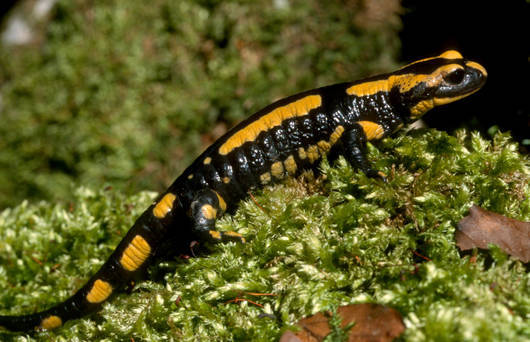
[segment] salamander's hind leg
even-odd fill
[[[193,222],[193,231],[199,238],[213,242],[230,241],[245,242],[244,237],[240,234],[232,231],[220,232],[215,230],[215,222],[217,218],[221,217],[226,210],[226,204],[224,200],[216,191],[210,189],[206,189],[199,192],[195,197],[191,205],[191,214]]]
[[[386,182],[386,175],[382,172],[373,168],[366,156],[366,148],[367,136],[362,126],[358,124],[356,124],[342,135],[341,139],[343,146],[343,154],[350,164],[364,173],[369,177],[374,178],[378,178]]]

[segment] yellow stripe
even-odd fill
[[[97,279],[94,283],[92,288],[86,297],[87,301],[91,303],[98,303],[102,302],[108,298],[112,292],[113,290],[111,285],[107,282]]]
[[[209,220],[211,220],[215,219],[217,214],[217,210],[212,206],[210,204],[206,204],[201,207],[201,212],[204,217]]]
[[[171,210],[176,197],[175,195],[171,193],[167,193],[156,205],[153,210],[153,212],[154,216],[160,219],[165,217]]]
[[[454,50],[449,50],[439,55],[440,58],[451,59],[462,59],[463,57],[458,51]]]
[[[438,72],[438,69],[431,74],[412,74],[392,75],[388,78],[383,80],[371,81],[366,82],[354,85],[346,89],[347,95],[354,95],[360,97],[374,95],[379,92],[389,92],[391,88],[395,86],[399,87],[400,92],[404,93],[410,90],[417,85],[422,82],[438,80],[438,78],[432,76]],[[450,65],[454,67],[454,63]],[[447,67],[446,65],[441,68]]]
[[[271,174],[268,172],[264,173],[260,175],[260,180],[262,184],[266,184],[270,182],[271,180]]]
[[[342,125],[339,125],[330,136],[330,143],[333,145],[339,140],[343,133],[345,129],[344,128]]]
[[[438,106],[453,102],[466,97],[474,93],[480,89],[476,89],[472,91],[462,95],[452,97],[440,98],[436,98],[436,96],[433,100],[434,104],[434,106]]]
[[[295,161],[293,156],[291,155],[289,156],[288,156],[284,162],[284,164],[285,168],[290,175],[294,175],[295,174],[297,170],[297,166],[296,161]]]
[[[246,241],[242,234],[232,231],[225,231],[224,233],[223,231],[223,236],[225,236],[233,239],[235,238],[237,238],[243,243],[247,242]]]
[[[359,96],[359,97],[373,95],[379,92],[387,92],[394,86],[399,86],[400,92],[404,93],[410,90],[421,82],[427,82],[427,85],[434,87],[441,81],[441,76],[448,71],[462,66],[455,64],[451,64],[442,66],[430,74],[414,74],[392,75],[387,79],[365,82],[351,86],[346,90],[347,94]],[[411,66],[415,64],[424,62],[438,58],[451,59],[463,59],[462,55],[458,52],[454,50],[449,50],[437,56],[418,60],[404,66],[400,70]],[[469,65],[474,62],[470,62],[466,64],[480,70],[485,73],[484,68],[479,65]]]
[[[213,230],[209,230],[209,233],[211,237],[217,240],[220,240],[221,238],[221,233],[217,231]]]
[[[281,107],[276,108],[269,113],[250,123],[250,124],[236,132],[219,148],[219,154],[226,155],[236,148],[239,147],[248,141],[254,141],[259,134],[272,128],[281,125],[282,122],[287,119],[308,114],[310,110],[317,108],[321,105],[322,99],[320,95],[310,95]]]
[[[418,118],[434,107],[434,103],[433,99],[426,99],[428,100],[421,101],[412,107],[410,109],[411,118]]]
[[[389,84],[388,79],[383,79],[385,80],[381,80],[365,82],[351,86],[346,91],[348,95],[355,95],[360,97],[364,96],[373,95],[379,92],[388,92],[390,88]]]
[[[121,264],[126,270],[133,271],[138,267],[137,265],[138,263],[132,260],[131,259],[128,255],[123,255],[120,261]]]
[[[328,142],[324,140],[322,140],[318,142],[317,145],[321,154],[326,154],[331,148],[331,144]]]
[[[135,254],[134,255],[130,249],[129,253],[123,255],[121,260],[122,266],[126,269],[130,271],[134,271],[140,267],[142,263],[142,259],[137,257]]]
[[[454,50],[448,50],[438,56],[425,58],[408,64],[402,67],[401,69],[411,66],[411,65],[431,60],[438,58],[453,59],[463,59],[463,57],[458,51]]]
[[[413,118],[417,118],[421,116],[434,107],[450,103],[466,97],[474,93],[480,89],[476,89],[468,93],[461,95],[452,97],[438,98],[434,98],[425,100],[419,102],[410,109],[411,117]]]
[[[310,145],[307,149],[306,153],[310,163],[312,163],[319,159],[319,154],[318,149],[316,145]]]
[[[219,193],[215,192],[217,196],[219,204],[219,206],[222,212],[225,212],[227,208],[227,205],[224,199]]]
[[[487,76],[487,72],[485,68],[481,65],[475,62],[469,61],[471,62],[466,62],[466,66],[471,67],[471,68],[479,70],[484,76]]]
[[[279,179],[283,178],[284,174],[284,170],[282,162],[279,161],[274,163],[271,166],[271,173],[275,178]]]
[[[362,126],[363,129],[366,136],[367,140],[380,139],[384,134],[384,130],[382,126],[374,122],[368,121],[359,121],[358,124]]]
[[[42,329],[49,330],[54,329],[62,325],[62,321],[61,318],[55,315],[52,315],[42,320],[39,327]]]
[[[300,147],[298,150],[299,157],[302,161],[303,160],[307,158],[307,156],[306,152],[304,148]]]
[[[456,64],[448,64],[440,67],[435,70],[430,74],[409,74],[390,76],[388,81],[391,87],[395,86],[399,87],[399,92],[404,93],[409,91],[422,82],[426,84],[427,87],[437,87],[443,80],[443,76],[452,71],[456,69],[463,69],[462,65]]]
[[[142,263],[143,261],[143,254],[139,249],[135,248],[131,248],[129,251],[131,252],[128,255],[132,261],[133,260],[136,263]]]
[[[151,247],[143,237],[139,235],[136,235],[124,251],[120,260],[121,265],[128,271],[134,271],[140,267],[149,256],[151,251]]]

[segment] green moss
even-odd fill
[[[74,183],[96,188],[109,184],[130,194],[146,189],[163,189],[208,145],[233,124],[277,99],[300,91],[393,69],[399,41],[396,0],[377,8],[379,21],[369,27],[358,18],[369,18],[370,9],[358,4],[330,0],[324,8],[318,0],[274,1],[207,0],[155,1],[121,1],[59,0],[40,44],[24,47],[0,47],[0,80],[2,99],[0,136],[0,208],[17,204],[24,199],[70,200]]]
[[[236,230],[249,238],[246,245],[231,243],[213,246],[211,254],[187,260],[168,261],[151,268],[151,276],[165,274],[163,279],[140,282],[131,294],[121,293],[105,305],[102,311],[85,319],[69,322],[60,330],[33,335],[26,340],[61,340],[151,341],[172,340],[271,341],[304,316],[350,303],[375,302],[394,307],[403,314],[407,328],[402,340],[409,341],[521,341],[530,339],[530,278],[525,266],[496,248],[461,256],[453,240],[456,225],[473,203],[519,220],[530,221],[530,162],[518,153],[507,135],[497,134],[492,142],[462,131],[453,136],[433,130],[420,130],[382,141],[377,149],[370,145],[370,159],[389,176],[387,185],[356,172],[341,158],[332,169],[325,161],[321,166],[327,179],[321,183],[293,181],[255,193],[257,204],[250,200],[243,202],[235,215],[224,217],[216,226],[222,230]],[[0,213],[0,303],[2,314],[32,312],[62,300],[74,292],[105,259],[143,208],[148,206],[155,194],[145,193],[129,197],[110,191],[93,192],[81,187],[76,192],[72,207],[42,203],[33,205],[25,203]],[[21,341],[26,339],[4,333],[0,339]],[[234,298],[247,298],[263,306],[256,306],[249,301],[231,302]],[[275,296],[251,296],[245,292],[271,293]]]

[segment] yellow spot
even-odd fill
[[[300,147],[298,150],[298,154],[300,159],[303,160],[307,158],[307,156],[306,152],[304,148]]]
[[[345,129],[344,128],[342,125],[339,125],[330,136],[330,143],[333,144],[334,144],[339,140],[343,133]]]
[[[217,240],[221,240],[221,233],[217,231],[213,230],[209,230],[209,235],[210,233],[211,237]]]
[[[279,179],[283,178],[284,174],[284,170],[282,162],[279,161],[274,163],[271,166],[271,173],[275,178]]]
[[[195,175],[192,174],[188,175],[187,179],[191,180],[191,178],[192,180],[194,176]]]
[[[326,154],[331,148],[331,146],[329,142],[322,140],[318,142],[317,145],[319,149],[322,154]]]
[[[228,184],[230,182],[230,178],[229,177],[225,177],[222,179],[223,183]]]
[[[62,321],[61,318],[55,315],[51,315],[41,321],[39,328],[43,329],[48,330],[54,329],[62,325]]]
[[[319,154],[318,149],[316,145],[312,145],[307,148],[307,156],[310,162],[311,163],[312,163],[319,159]]]
[[[167,193],[156,205],[153,210],[153,212],[154,216],[160,219],[165,217],[166,216],[168,212],[170,212],[173,206],[174,200],[175,202],[176,197],[175,195],[171,193]]]
[[[140,267],[148,257],[151,251],[151,247],[143,237],[139,235],[136,235],[124,251],[120,260],[120,264],[128,271],[134,271]]]
[[[207,165],[211,163],[212,159],[211,157],[206,157],[203,162],[205,166],[206,165]]]
[[[262,184],[266,184],[270,182],[271,180],[271,174],[268,172],[267,172],[260,175],[260,180]]]
[[[218,194],[220,193],[215,192],[217,196],[219,204],[219,206],[222,212],[226,211],[227,207],[227,205],[225,201],[221,195]]]
[[[284,162],[284,164],[285,168],[290,175],[294,175],[295,174],[297,170],[297,166],[296,161],[295,161],[293,156],[291,155],[289,156],[288,156]]]
[[[295,117],[307,115],[312,109],[318,108],[321,104],[322,99],[320,95],[309,95],[286,105],[279,107],[264,115],[233,134],[219,149],[220,154],[225,155],[248,141],[254,141],[259,134],[272,128],[281,125],[284,120]]]
[[[201,212],[204,217],[208,220],[212,220],[216,218],[217,212],[217,211],[214,207],[209,204],[206,204],[201,207]]]
[[[363,129],[366,136],[367,140],[380,139],[384,134],[384,130],[382,126],[374,122],[370,121],[359,121],[358,124],[362,126]]]
[[[97,279],[94,283],[92,288],[86,297],[87,301],[91,303],[100,303],[104,301],[109,297],[113,290],[111,285],[107,282]]]

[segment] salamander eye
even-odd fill
[[[463,69],[458,68],[447,74],[443,77],[446,82],[450,84],[455,85],[461,83],[465,75],[465,73]]]

